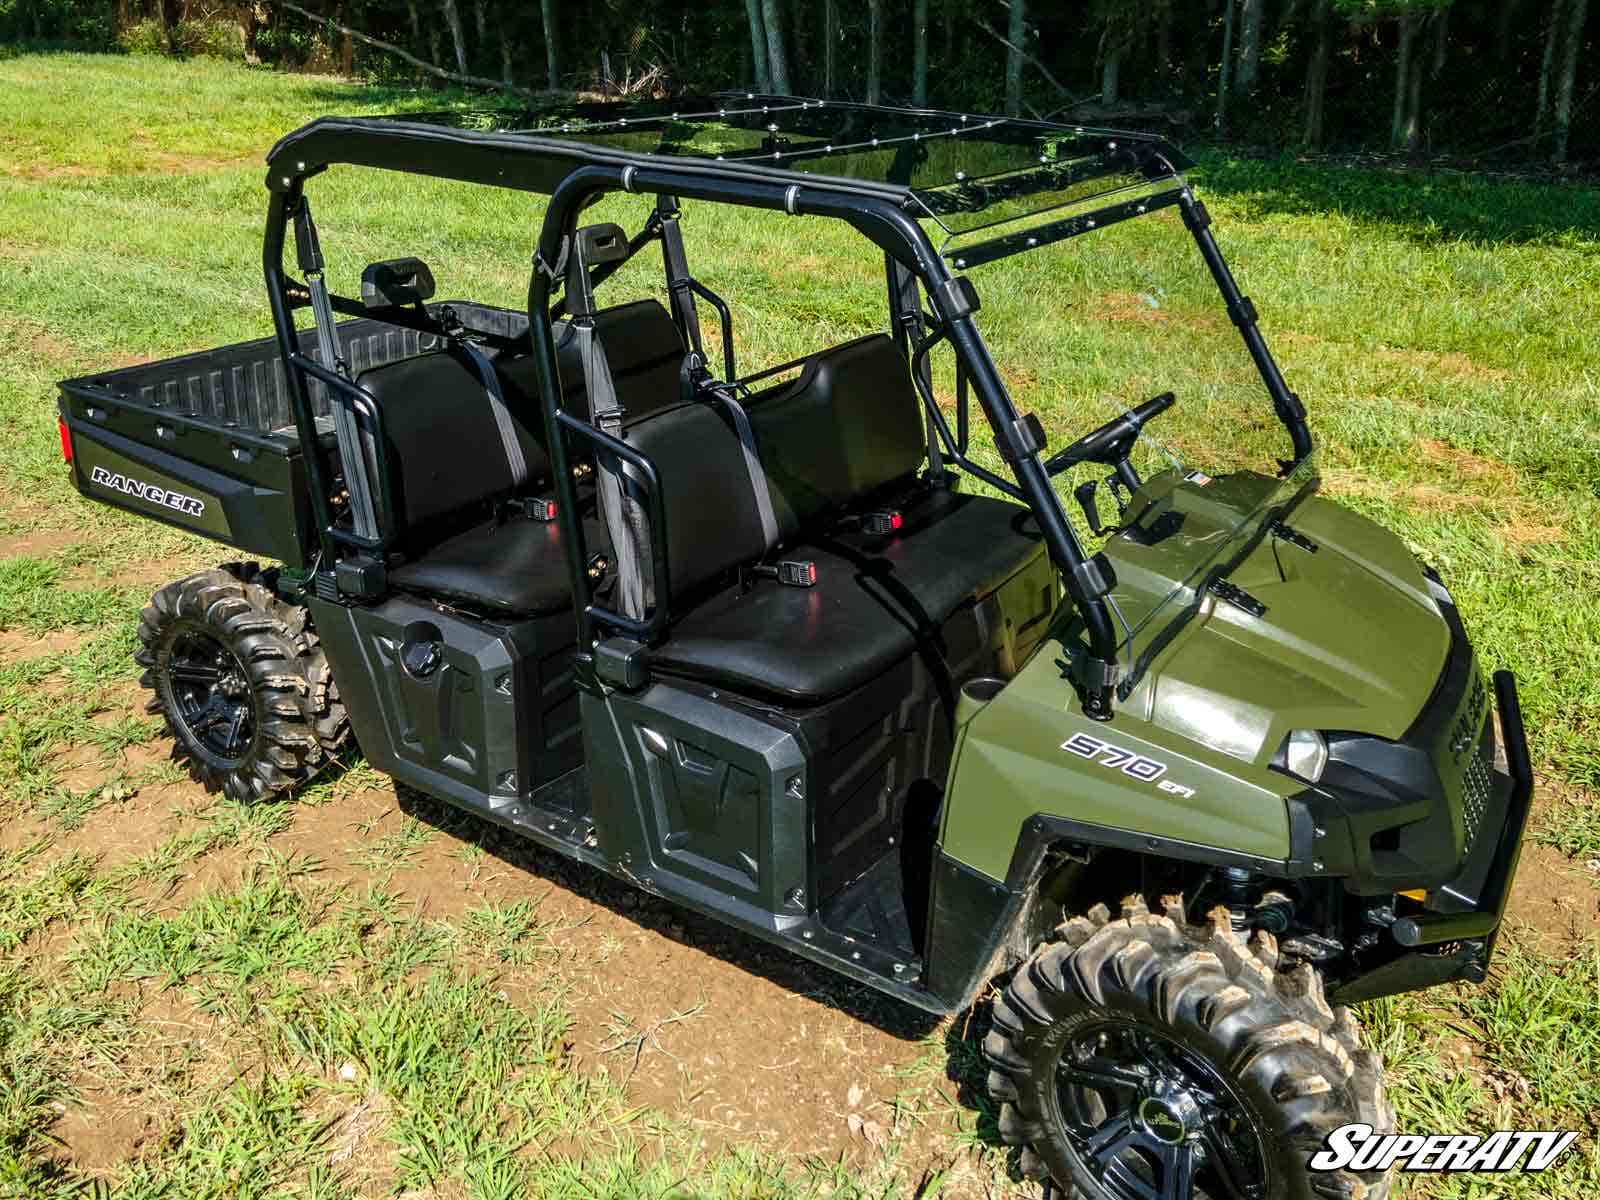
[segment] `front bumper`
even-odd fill
[[[1400,916],[1388,931],[1400,952],[1381,964],[1329,988],[1331,1001],[1345,1004],[1458,980],[1481,982],[1486,974],[1517,867],[1531,801],[1533,777],[1514,676],[1504,670],[1493,676],[1505,770],[1495,763],[1483,827],[1458,877],[1428,894],[1428,911]]]
[[[1401,946],[1416,947],[1477,940],[1492,941],[1500,925],[1516,869],[1531,801],[1533,777],[1514,676],[1506,670],[1493,676],[1506,772],[1494,771],[1488,817],[1499,816],[1498,836],[1492,827],[1482,831],[1459,877],[1432,896],[1435,907],[1449,909],[1397,918],[1390,932]]]

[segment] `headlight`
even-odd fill
[[[1280,753],[1283,768],[1290,773],[1312,783],[1319,781],[1327,764],[1329,755],[1326,739],[1320,732],[1309,730],[1293,730],[1287,737]]]

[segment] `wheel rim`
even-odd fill
[[[249,679],[239,658],[214,635],[199,629],[183,629],[173,638],[167,654],[165,674],[173,711],[187,736],[211,755],[227,764],[242,762],[255,736],[255,714]]]
[[[1106,1020],[1083,1027],[1066,1041],[1056,1067],[1057,1098],[1071,1153],[1108,1196],[1121,1200],[1185,1200],[1202,1195],[1217,1200],[1262,1200],[1267,1195],[1264,1141],[1239,1093],[1211,1063],[1174,1040],[1132,1021]]]

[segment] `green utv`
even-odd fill
[[[1526,823],[1532,776],[1511,675],[1486,683],[1446,586],[1391,533],[1318,496],[1310,433],[1182,173],[1189,162],[1160,138],[1074,126],[738,93],[699,101],[398,119],[318,119],[269,153],[264,268],[276,337],[62,383],[62,440],[82,494],[281,563],[222,566],[162,587],[142,615],[137,662],[198,778],[246,801],[301,783],[349,742],[396,780],[935,1014],[959,1010],[1002,972],[985,1049],[1002,1138],[1020,1147],[1020,1170],[1071,1195],[1118,1198],[1381,1196],[1381,1174],[1314,1173],[1307,1160],[1334,1128],[1393,1128],[1378,1057],[1361,1047],[1351,1003],[1486,973]],[[1219,291],[1293,449],[1272,471],[1211,476],[1175,462],[1142,478],[1130,455],[1173,395],[1146,400],[1052,453],[1036,417],[1018,412],[980,332],[972,267],[1176,207]],[[547,195],[524,312],[434,298],[432,271],[416,257],[373,262],[350,297],[330,292],[306,186],[333,164],[427,175]],[[774,222],[842,221],[883,253],[888,329],[741,377],[729,305],[689,270],[682,204],[770,209]],[[667,302],[598,303],[605,281],[646,247],[659,246]],[[608,193],[641,193],[642,228],[581,223],[585,209]],[[968,444],[974,395],[1005,470],[985,469]],[[932,351],[953,358],[956,404],[947,414],[933,390]],[[1081,528],[1070,519],[1053,480],[1080,465]]]

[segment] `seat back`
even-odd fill
[[[766,543],[750,475],[736,432],[718,406],[692,402],[665,409],[628,426],[625,440],[654,464],[661,488],[672,599],[678,600],[739,564],[756,560],[765,552]],[[647,543],[636,548],[643,571],[649,571],[650,551]]]
[[[397,518],[409,530],[427,527],[514,490],[514,478],[482,379],[464,352],[448,347],[366,370],[356,381],[373,395],[382,412]],[[619,402],[631,413],[647,413],[677,402],[684,347],[676,326],[660,302],[643,300],[598,311],[595,325],[611,363]],[[534,361],[530,355],[500,356],[494,365],[527,469],[530,488],[547,482],[551,473]],[[582,368],[568,342],[557,354],[568,405],[587,416]],[[363,436],[369,474],[377,479],[376,452],[370,429]],[[556,328],[560,346],[563,327]]]
[[[825,351],[812,358],[795,381],[749,399],[747,410],[769,486],[774,512],[784,537],[791,535],[802,526],[849,506],[882,486],[914,473],[925,458],[926,442],[921,409],[905,360],[890,337],[877,333]]]

